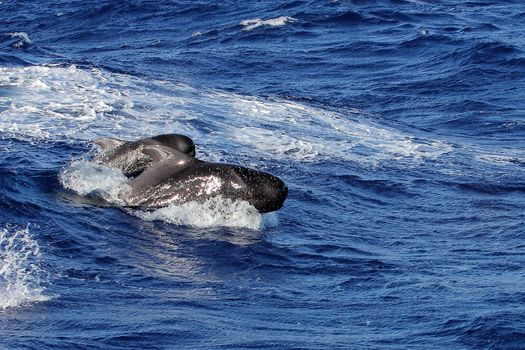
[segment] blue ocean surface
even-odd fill
[[[523,1],[340,0],[306,1],[216,1],[0,0],[0,349],[524,349],[525,343],[525,5]],[[289,197],[280,211],[261,215],[247,203],[219,198],[153,210],[125,209],[115,198],[127,181],[119,171],[89,162],[97,151],[93,141],[104,136],[132,140],[164,133],[182,133],[194,139],[199,159],[237,164],[276,174],[289,185]],[[106,197],[107,206],[93,200],[93,192]]]

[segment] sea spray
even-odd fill
[[[28,227],[24,228],[8,228],[0,228],[0,310],[19,306],[24,304],[48,300],[50,298],[44,294],[44,285],[47,283],[45,271],[41,268],[41,255],[40,248],[36,240],[32,238]]]
[[[128,180],[120,170],[80,159],[72,162],[60,175],[60,181],[65,188],[74,192],[82,196],[88,196],[94,198],[99,198],[109,203],[124,205],[125,204],[120,197],[123,193],[131,189],[128,184]]]
[[[176,224],[203,228],[208,227],[222,226],[233,227],[242,227],[256,230],[264,227],[263,215],[258,212],[252,205],[245,201],[233,200],[217,196],[209,199],[201,203],[195,202],[189,202],[178,205],[173,204],[166,207],[157,209],[154,211],[129,211],[143,220],[150,221],[158,220]]]

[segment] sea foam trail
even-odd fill
[[[45,301],[51,298],[45,295],[43,285],[47,282],[45,276],[45,272],[41,267],[41,256],[39,244],[30,236],[29,228],[20,229],[6,228],[0,228],[0,310],[11,308],[30,303]]]
[[[335,159],[371,166],[396,161],[404,166],[439,157],[451,151],[453,146],[441,141],[422,139],[378,124],[358,110],[349,110],[343,113],[325,110],[286,100],[267,100],[256,97],[244,96],[217,90],[196,89],[186,85],[162,81],[147,81],[137,77],[104,71],[96,68],[82,69],[75,66],[33,66],[29,67],[0,67],[0,87],[6,94],[0,98],[0,133],[24,139],[31,138],[54,140],[79,140],[90,141],[100,137],[114,137],[126,139],[135,139],[168,132],[175,132],[190,135],[199,146],[200,157],[221,161],[235,162],[242,154],[268,161],[281,160],[285,161],[312,162]],[[216,153],[226,149],[235,149],[235,153]]]

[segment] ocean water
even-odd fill
[[[525,349],[525,4],[521,1],[359,1],[91,1],[0,1],[0,349]],[[116,194],[128,184],[119,171],[88,162],[97,151],[92,141],[105,136],[131,140],[168,132],[181,133],[194,138],[201,159],[239,164],[274,173],[289,185],[289,198],[279,212],[261,215],[246,203],[219,198],[149,211],[122,208]],[[94,194],[105,197],[107,205],[93,199]]]

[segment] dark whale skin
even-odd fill
[[[113,139],[103,139],[95,141],[103,150],[94,160],[99,163],[120,169],[129,178],[132,191],[121,195],[127,206],[146,208],[158,208],[167,206],[171,204],[181,204],[192,201],[201,202],[217,196],[234,200],[241,200],[246,201],[255,207],[261,214],[278,210],[283,206],[288,194],[287,185],[279,178],[269,173],[251,169],[237,165],[207,162],[195,158],[195,145],[189,137],[177,134],[166,134],[129,142]]]

